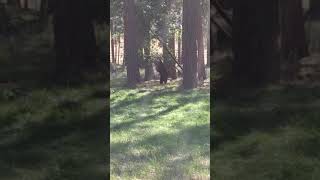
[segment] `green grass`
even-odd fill
[[[7,57],[0,60],[0,158],[0,180],[72,180],[105,179],[109,171],[107,163],[109,152],[105,142],[108,135],[106,124],[108,118],[107,105],[107,92],[106,79],[98,73],[93,76],[97,77],[89,81],[85,81],[77,86],[72,86],[53,84],[49,79],[53,69],[54,56],[49,34],[35,34],[17,38],[16,51],[13,55],[3,53],[7,42],[1,42],[0,57]]]
[[[205,88],[189,91],[183,91],[178,88],[178,82],[172,82],[163,86],[158,85],[158,82],[151,82],[141,85],[136,89],[129,89],[123,88],[125,81],[126,80],[120,77],[111,81],[111,97],[110,101],[111,107],[111,140],[110,144],[111,148],[110,156],[111,164],[111,179],[192,179],[209,179],[210,156],[209,103],[209,89]]]
[[[217,99],[215,105],[213,112],[214,120],[212,124],[211,143],[213,150],[211,155],[212,161],[211,169],[213,178],[221,180],[236,180],[240,179],[251,180],[303,180],[307,179],[312,180],[320,179],[320,125],[319,121],[320,113],[320,92],[319,88],[308,88],[298,87],[294,88],[278,87],[272,87],[267,89],[239,93],[226,99]]]

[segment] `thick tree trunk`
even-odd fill
[[[90,11],[95,11],[92,9],[88,9],[88,1],[82,0],[83,1],[77,0],[71,0],[67,1],[54,1],[51,8],[54,16],[54,32],[55,46],[57,58],[57,73],[63,77],[61,78],[65,78],[64,74],[69,76],[67,77],[74,78],[81,75],[81,73],[89,68],[96,67],[96,59],[97,51],[95,35],[92,19],[90,15]]]
[[[197,87],[197,49],[196,38],[197,40],[196,34],[197,36],[196,21],[198,20],[197,15],[197,9],[193,8],[196,7],[196,3],[200,3],[199,1],[189,0],[184,0],[183,3],[183,23],[182,44],[182,52],[183,74],[183,85],[184,89],[191,89]]]
[[[138,30],[136,27],[138,21],[137,16],[135,1],[133,0],[125,0],[125,11],[127,14],[125,28],[126,29],[125,34],[126,41],[125,48],[125,53],[127,68],[127,83],[129,87],[136,87],[137,83],[141,82],[140,81],[139,63],[138,58]]]
[[[279,38],[278,17],[278,0],[262,0],[258,1],[254,0],[242,0],[244,1],[234,3],[233,26],[233,44],[234,56],[235,58],[232,65],[232,78],[233,82],[237,83],[237,86],[248,86],[255,87],[269,83],[274,82],[279,80],[280,76],[279,51],[278,52],[279,47],[276,40]]]
[[[279,3],[280,18],[281,40],[281,48],[282,66],[284,70],[284,79],[288,81],[293,80],[298,70],[299,64],[299,60],[304,57],[308,56],[308,49],[304,25],[304,20],[303,13],[302,4],[301,0],[280,0]]]

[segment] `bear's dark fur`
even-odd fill
[[[156,64],[156,69],[159,73],[160,75],[160,84],[164,84],[162,83],[166,84],[168,79],[168,73],[166,68],[164,64],[160,59]]]

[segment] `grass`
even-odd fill
[[[70,180],[105,179],[109,169],[106,163],[109,155],[105,140],[108,135],[106,124],[107,120],[107,88],[106,81],[102,74],[96,73],[94,79],[89,82],[84,82],[78,86],[64,86],[53,84],[48,80],[52,72],[54,59],[53,48],[50,35],[46,33],[40,34],[26,35],[22,37],[17,37],[16,42],[15,53],[6,54],[7,42],[1,42],[0,49],[0,72],[0,152],[0,179],[5,180]]]
[[[130,89],[124,88],[125,79],[120,75],[111,81],[111,97],[110,101],[111,107],[111,120],[110,124],[111,134],[110,148],[111,172],[111,179],[209,179],[210,156],[209,103],[209,89],[205,88],[189,91],[183,91],[178,88],[179,81],[173,81],[166,85],[162,86],[158,85],[158,82],[150,82],[142,84],[136,89]]]
[[[253,180],[302,180],[306,179],[315,180],[320,178],[320,125],[319,121],[320,113],[320,93],[319,88],[313,88],[293,87],[289,88],[283,87],[272,87],[262,90],[242,92],[235,96],[231,96],[226,99],[217,99],[213,111],[214,121],[212,125],[211,143],[213,150],[211,154],[212,162],[211,168],[213,178],[221,180],[236,180],[240,179]]]

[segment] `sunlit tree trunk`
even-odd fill
[[[111,49],[112,63],[116,63],[115,50],[115,44],[114,31],[114,27],[112,21],[110,21],[110,26],[111,40]]]
[[[119,65],[120,63],[120,54],[121,40],[121,34],[119,34],[118,37],[118,42],[117,55],[117,59]]]
[[[197,9],[193,8],[196,7],[196,3],[200,3],[199,1],[191,0],[184,0],[183,3],[183,13],[182,46],[182,52],[183,74],[183,85],[184,89],[192,89],[196,87],[198,82],[197,79],[197,46],[196,42],[197,38],[197,32],[196,21],[198,20],[197,16],[198,12],[197,13]]]
[[[177,53],[177,60],[180,64],[181,62],[181,34],[179,33],[177,37],[178,52]]]
[[[129,12],[125,11],[123,13],[124,30],[124,35],[122,36],[124,36],[123,40],[124,38],[123,49],[123,65],[126,66],[127,64],[127,59],[126,54],[127,56],[126,50],[128,49],[127,45],[128,47],[128,36],[127,38],[128,34],[128,13]],[[124,3],[124,9],[126,9],[128,5],[126,4],[128,4],[127,0],[125,0]]]
[[[117,40],[117,36],[115,36],[114,39],[114,54],[115,64],[117,64],[117,48],[118,44]]]

